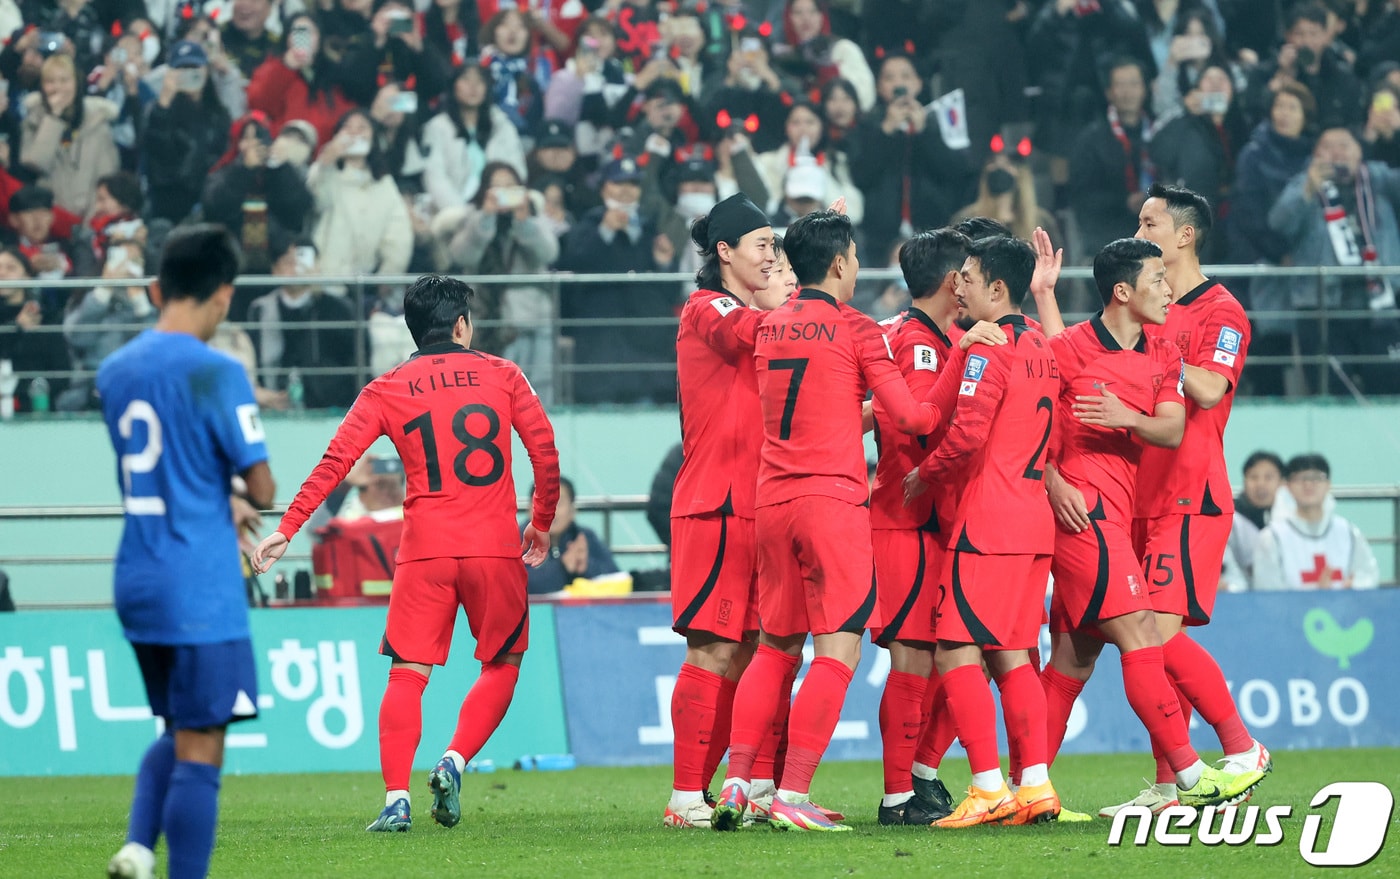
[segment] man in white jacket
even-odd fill
[[[1287,514],[1278,507],[1269,525],[1261,531],[1254,559],[1254,589],[1259,590],[1374,589],[1379,583],[1378,564],[1366,538],[1357,527],[1335,512],[1335,499],[1331,496],[1330,465],[1321,454],[1310,453],[1294,456],[1285,467],[1286,485],[1297,509]]]

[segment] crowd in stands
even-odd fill
[[[910,233],[968,215],[994,216],[1026,238],[1040,225],[1081,264],[1108,240],[1133,234],[1145,190],[1155,181],[1182,183],[1206,195],[1218,211],[1208,262],[1381,268],[1400,264],[1400,0],[960,0],[0,0],[0,246],[0,278],[32,283],[0,291],[0,354],[17,372],[78,370],[15,390],[18,410],[91,408],[90,369],[156,317],[145,287],[44,287],[55,278],[140,279],[172,226],[200,219],[226,224],[242,243],[247,273],[299,278],[295,286],[240,288],[223,346],[245,360],[265,406],[346,407],[362,381],[411,353],[397,286],[369,284],[355,292],[316,276],[385,276],[434,270],[503,277],[478,289],[479,346],[519,361],[546,400],[556,397],[554,359],[566,354],[580,371],[567,398],[581,402],[673,402],[673,319],[686,290],[674,283],[564,284],[559,316],[600,321],[551,331],[551,290],[505,277],[554,270],[577,273],[693,271],[688,223],[737,190],[770,212],[775,230],[841,196],[859,228],[862,264],[878,268]],[[1339,383],[1371,394],[1400,392],[1400,320],[1392,277],[1366,272],[1237,282],[1232,289],[1256,315],[1255,355],[1348,354]],[[1248,368],[1246,393],[1327,392],[1275,364]],[[878,318],[898,312],[908,298],[896,282],[864,288],[856,303]],[[1311,315],[1324,307],[1352,314],[1323,324]],[[1065,284],[1066,308],[1089,307]]]

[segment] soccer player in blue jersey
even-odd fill
[[[241,259],[237,243],[222,226],[200,225],[173,232],[164,249],[153,294],[160,306],[159,322],[104,360],[98,372],[97,386],[115,454],[126,519],[115,565],[114,603],[125,634],[135,650],[153,714],[163,719],[166,731],[146,751],[137,775],[125,845],[107,865],[111,877],[152,877],[156,839],[165,834],[170,879],[206,876],[213,848],[226,726],[257,715],[257,685],[231,492],[235,483],[255,507],[270,507],[275,491],[257,405],[242,365],[206,345],[228,312]]]

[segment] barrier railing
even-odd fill
[[[1316,282],[1317,307],[1250,310],[1252,320],[1268,324],[1284,344],[1252,352],[1246,366],[1246,378],[1268,368],[1293,370],[1306,384],[1296,390],[1299,395],[1326,395],[1330,386],[1357,392],[1340,373],[1349,368],[1394,368],[1400,377],[1400,310],[1365,308],[1364,297],[1349,296],[1357,307],[1343,308],[1328,304],[1329,284],[1347,279],[1394,278],[1392,285],[1400,284],[1400,267],[1291,267],[1222,265],[1207,267],[1207,274],[1225,282],[1244,301],[1255,283],[1305,277]],[[573,403],[577,385],[629,373],[674,373],[674,359],[577,362],[570,334],[599,327],[673,334],[678,323],[675,316],[561,316],[585,310],[589,288],[604,285],[673,285],[675,311],[693,285],[692,277],[684,273],[575,275],[554,272],[526,275],[460,275],[464,281],[481,287],[535,287],[547,294],[550,313],[539,321],[515,322],[484,316],[477,321],[480,333],[542,333],[550,350],[536,353],[536,362],[522,364],[544,389],[546,402]],[[245,276],[237,281],[242,291],[311,286],[345,298],[356,318],[348,321],[302,321],[266,325],[295,330],[354,330],[352,366],[255,367],[256,375],[280,383],[295,370],[307,376],[353,375],[358,387],[368,382],[377,363],[370,319],[384,292],[410,284],[416,275],[349,275],[307,277]],[[1098,307],[1093,293],[1086,293],[1085,282],[1092,286],[1092,271],[1086,267],[1066,267],[1061,275],[1061,300],[1068,323],[1083,319]],[[146,286],[150,280],[66,279],[49,281],[0,281],[0,292],[20,288],[44,291],[81,291],[99,287],[126,288]],[[43,334],[126,333],[134,335],[149,323],[104,323],[78,327],[45,324],[28,331]],[[1395,345],[1365,353],[1350,345],[1334,345],[1340,335],[1352,340],[1372,335],[1377,323],[1396,326]],[[18,371],[17,378],[88,380],[95,371],[79,367],[74,369]],[[900,279],[896,269],[863,270],[861,285],[875,285]],[[0,326],[0,351],[8,347],[6,336],[20,332],[18,326]],[[246,321],[230,325],[251,334],[265,325]],[[860,295],[855,304],[870,304]]]

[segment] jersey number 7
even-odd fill
[[[504,475],[506,466],[503,452],[495,443],[501,432],[501,420],[496,411],[484,404],[474,403],[462,407],[453,415],[452,432],[462,445],[452,461],[453,472],[461,483],[470,487],[485,487],[493,484]],[[430,492],[442,491],[442,475],[437,442],[432,420],[432,413],[426,411],[404,424],[403,429],[405,436],[418,431],[422,442]],[[487,473],[479,475],[472,474],[467,467],[468,458],[474,452],[482,452],[491,459],[491,467]],[[470,433],[467,420],[473,415],[485,416],[487,430],[481,435]]]
[[[792,374],[785,400],[780,424],[779,439],[786,440],[790,439],[793,418],[798,395],[810,358],[786,358],[769,361],[769,370],[790,370]]]

